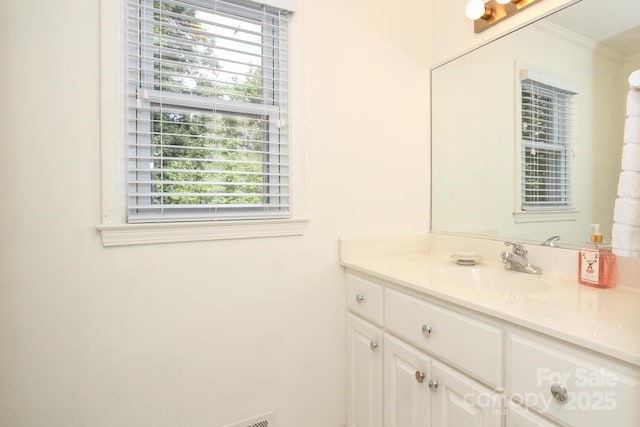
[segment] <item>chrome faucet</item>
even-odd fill
[[[505,269],[520,272],[531,274],[540,275],[542,274],[542,269],[530,263],[527,258],[527,249],[521,244],[513,242],[505,242],[505,246],[512,246],[513,248],[511,252],[503,251],[501,255],[502,260],[505,265]]]
[[[556,242],[560,240],[561,238],[561,236],[557,236],[557,235],[549,238],[543,242],[542,243],[541,245],[543,246],[556,247]]]

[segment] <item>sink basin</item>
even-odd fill
[[[543,292],[549,289],[549,284],[539,276],[509,271],[484,268],[444,268],[439,270],[439,275],[438,279],[444,284],[452,286],[458,286],[481,292],[489,292],[507,294],[511,296],[541,292]]]

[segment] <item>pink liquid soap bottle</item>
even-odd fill
[[[593,232],[591,235],[591,241],[595,246],[592,248],[586,248],[579,251],[578,276],[578,280],[580,284],[598,288],[613,288],[616,284],[616,257],[612,252],[611,247],[603,245],[603,237],[599,230],[599,224],[592,224]]]

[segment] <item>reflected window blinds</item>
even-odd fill
[[[563,210],[573,208],[571,185],[571,153],[573,136],[574,98],[575,93],[530,79],[521,80],[521,210]]]

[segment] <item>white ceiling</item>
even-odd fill
[[[547,18],[555,23],[564,27],[573,32],[580,34],[614,49],[626,56],[640,53],[640,0],[583,0]]]

